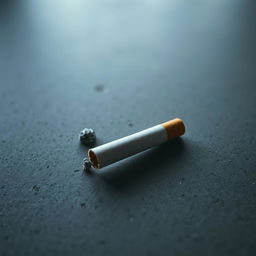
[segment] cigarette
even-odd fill
[[[166,122],[141,131],[133,134],[113,141],[93,148],[88,150],[88,155],[93,167],[99,169],[141,152],[152,147],[156,146],[169,140],[173,139],[182,135],[185,133],[185,127],[183,121],[178,118],[174,119]]]

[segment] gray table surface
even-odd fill
[[[256,255],[256,162],[255,158],[256,100],[256,0],[207,0],[107,1],[92,0],[84,1],[26,1],[1,1],[0,6],[0,255],[249,255]],[[82,172],[81,164],[88,148],[79,145],[78,134],[83,127],[93,127],[98,135],[97,145],[110,141],[168,120],[176,117],[184,119],[187,131],[184,137],[155,148],[88,175]]]

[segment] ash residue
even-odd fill
[[[91,170],[92,165],[90,161],[86,158],[84,158],[83,161],[83,168],[85,172],[90,172]]]
[[[96,135],[93,129],[89,128],[85,128],[80,132],[79,136],[81,143],[85,145],[93,145],[95,143],[96,139]]]

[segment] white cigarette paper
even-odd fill
[[[91,149],[87,152],[90,160],[95,168],[101,168],[136,154],[150,148],[158,145],[169,140],[182,135],[185,133],[185,127],[183,121],[177,118],[170,121],[163,123],[133,134],[122,138]]]

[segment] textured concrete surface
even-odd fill
[[[0,251],[1,256],[18,255],[256,255],[256,162],[255,158],[256,104],[256,14],[256,4],[254,0],[198,1],[112,1],[27,1],[1,1],[0,8]],[[92,127],[97,133],[98,145],[168,120],[175,117],[183,118],[187,127],[187,134],[182,138],[148,151],[89,175],[82,173],[82,161],[88,148],[80,146],[78,135],[83,127]]]

